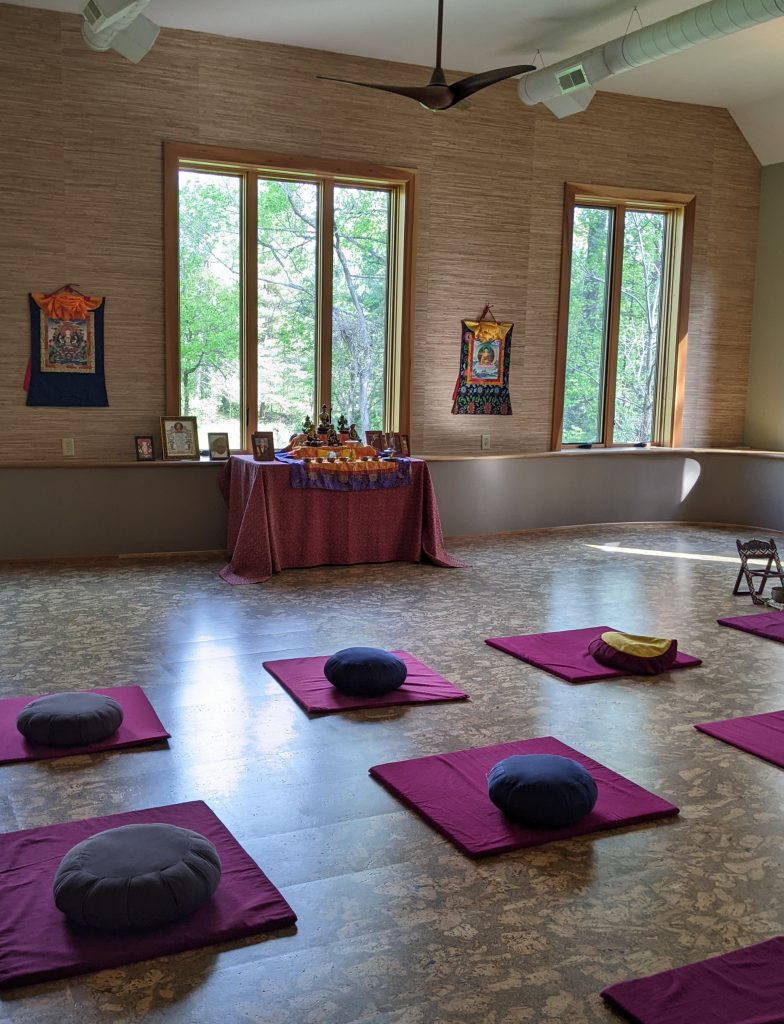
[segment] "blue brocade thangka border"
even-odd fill
[[[290,485],[297,489],[313,488],[335,491],[354,491],[395,488],[410,485],[412,480],[411,459],[398,459],[393,470],[378,471],[371,468],[362,472],[347,470],[342,473],[339,469],[325,468],[320,464],[307,463],[279,453],[276,458],[290,467]]]

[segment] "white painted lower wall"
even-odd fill
[[[595,450],[516,456],[428,459],[437,494],[445,536],[472,535],[591,523],[668,521],[740,524],[784,531],[784,455],[740,451],[686,450],[601,451]],[[0,467],[0,560],[25,559],[224,549],[226,536],[226,509],[217,487],[221,465],[158,464],[154,466]]]

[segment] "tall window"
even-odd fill
[[[624,193],[612,188],[568,185],[566,191],[565,227],[554,405],[553,447],[585,445],[679,444],[680,421],[679,384],[683,380],[688,312],[688,274],[694,210],[694,197],[650,192]]]
[[[410,311],[412,173],[404,171],[196,147],[166,144],[167,362],[167,413],[197,416],[203,442],[208,431],[227,431],[232,449],[248,449],[251,431],[272,430],[281,446],[324,404],[356,425],[357,430],[408,430],[408,354]]]

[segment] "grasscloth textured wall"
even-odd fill
[[[317,73],[380,81],[425,81],[425,69],[178,31],[163,31],[153,51],[136,67],[116,55],[89,53],[80,38],[80,18],[0,4],[0,196],[3,372],[0,376],[0,458],[50,459],[60,454],[60,437],[74,437],[79,458],[132,458],[133,434],[154,431],[163,408],[162,140],[168,139],[413,167],[419,172],[412,422],[414,451],[434,453],[479,452],[479,433],[491,433],[492,451],[544,451],[549,439],[557,305],[563,184],[566,180],[694,192],[698,198],[684,438],[685,445],[734,445],[743,440],[760,171],[756,160],[726,110],[599,94],[586,114],[559,122],[549,112],[520,105],[511,82],[476,96],[471,110],[435,115],[406,100],[318,81]],[[27,409],[21,383],[30,343],[26,294],[76,280],[85,290],[106,295],[106,366],[110,408],[101,410]],[[453,417],[449,410],[458,363],[460,317],[475,316],[487,300],[500,318],[515,321],[511,378],[513,417]]]

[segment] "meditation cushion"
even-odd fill
[[[349,696],[382,696],[399,688],[406,679],[407,669],[404,663],[396,656],[381,649],[365,647],[356,647],[341,650],[328,659],[324,667],[324,675],[335,688]]]
[[[645,636],[640,636],[618,632],[606,632],[589,643],[588,652],[601,664],[622,670],[636,675],[643,674],[652,675],[667,671],[673,666],[677,655],[677,641]]]
[[[105,930],[133,930],[155,928],[174,922],[196,911],[212,897],[220,881],[221,865],[215,846],[198,833],[168,824],[152,823],[129,825],[103,831],[77,844],[63,858],[56,872],[53,888],[55,904],[71,922]]]
[[[53,747],[64,747],[86,745],[101,741],[116,732],[123,720],[123,711],[121,705],[111,697],[97,693],[76,691],[50,695],[34,700],[23,708],[17,718],[17,728],[30,742]]]
[[[496,764],[488,774],[488,791],[491,801],[510,819],[530,827],[556,830],[574,825],[591,812],[597,800],[598,788],[590,773],[576,761],[559,755],[514,755]]]

